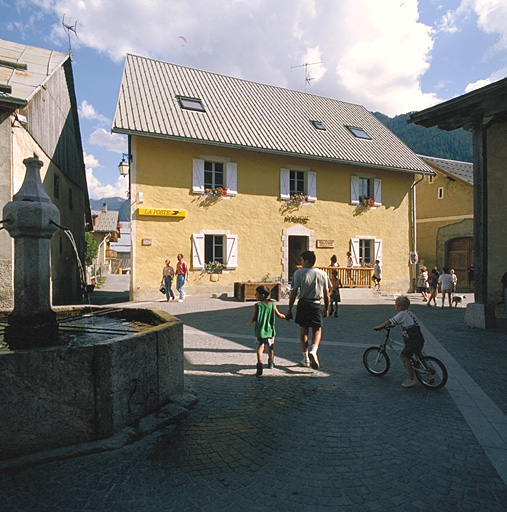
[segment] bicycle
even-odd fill
[[[440,389],[444,387],[448,379],[448,373],[444,364],[438,359],[432,356],[426,356],[422,352],[413,355],[410,359],[414,373],[419,382],[426,387],[433,389]],[[367,348],[363,355],[363,363],[367,371],[373,375],[378,376],[383,376],[390,370],[390,359],[386,348],[393,350],[400,358],[402,350],[396,347],[404,347],[404,344],[395,340],[390,337],[390,332],[393,327],[385,327],[386,333],[385,337],[379,346],[374,346]]]

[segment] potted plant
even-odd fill
[[[222,273],[224,266],[221,262],[217,261],[211,261],[213,262],[209,262],[205,263],[204,268],[207,274],[217,274]]]

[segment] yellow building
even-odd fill
[[[454,268],[458,279],[458,289],[469,289],[468,276],[467,270],[473,266],[473,163],[431,157],[420,156],[435,171],[436,175],[424,177],[416,186],[417,196],[417,243],[420,265],[424,265],[431,269],[436,265],[441,271],[443,267]]]
[[[191,267],[187,293],[232,291],[234,282],[259,281],[264,278],[290,280],[303,249],[316,251],[318,266],[327,266],[334,253],[342,266],[346,266],[346,252],[351,251],[355,267],[380,259],[383,269],[383,289],[406,292],[410,282],[409,254],[412,249],[412,192],[415,174],[432,174],[432,170],[362,106],[129,55],[126,62],[112,131],[129,135],[132,260],[131,298],[136,300],[151,299],[157,294],[165,258],[175,267],[177,254],[182,253]],[[212,262],[220,262],[221,274],[208,273]]]

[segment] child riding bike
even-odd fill
[[[413,313],[409,311],[410,301],[407,296],[398,296],[395,301],[396,315],[378,326],[374,327],[375,332],[381,330],[388,326],[393,327],[399,324],[402,328],[405,346],[401,354],[403,360],[407,371],[407,378],[402,384],[403,387],[413,387],[416,383],[410,358],[414,353],[420,353],[424,344],[424,339],[417,319]]]

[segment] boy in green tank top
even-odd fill
[[[266,345],[268,348],[268,368],[274,368],[274,345],[276,332],[275,327],[275,315],[283,319],[287,318],[284,314],[280,312],[273,301],[269,299],[270,291],[266,286],[262,285],[256,288],[256,298],[259,302],[255,304],[252,317],[247,323],[248,326],[255,322],[255,334],[257,341],[257,370],[256,375],[261,376],[263,372],[262,355]]]

